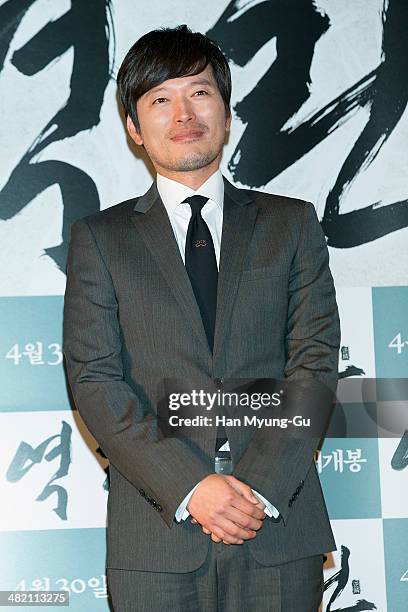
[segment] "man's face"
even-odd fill
[[[216,83],[211,66],[209,65],[200,74],[167,80],[144,94],[137,102],[137,112],[141,131],[137,132],[129,116],[126,124],[130,135],[137,145],[143,144],[157,172],[164,175],[171,175],[175,172],[188,172],[207,167],[218,169],[226,131],[230,128],[231,118],[226,116],[224,104]]]

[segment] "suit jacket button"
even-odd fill
[[[158,512],[162,512],[162,508],[161,505],[157,504],[155,507]]]

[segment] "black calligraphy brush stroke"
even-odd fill
[[[48,122],[15,167],[0,194],[0,219],[7,220],[17,214],[39,194],[52,184],[60,185],[64,208],[62,236],[63,240],[59,246],[45,250],[61,271],[66,272],[67,247],[71,223],[79,217],[96,212],[100,209],[99,195],[94,181],[83,171],[67,163],[55,161],[33,163],[33,158],[50,144],[92,128],[100,123],[100,112],[106,87],[111,77],[112,67],[109,63],[109,47],[110,33],[114,34],[111,10],[111,0],[95,0],[89,3],[78,0],[72,0],[70,9],[57,20],[49,22],[22,47],[14,52],[11,61],[18,70],[31,77],[60,57],[68,48],[73,47],[74,57],[72,72],[70,79],[70,94],[65,104]],[[6,54],[17,28],[28,9],[36,0],[10,0],[0,7],[0,18],[8,24],[0,33],[0,57],[3,67]]]
[[[408,465],[408,431],[405,431],[397,447],[391,460],[391,467],[395,470],[401,470],[405,469]]]
[[[362,612],[366,611],[377,610],[377,608],[374,603],[368,601],[364,599],[363,600],[359,600],[354,604],[345,608],[336,608],[335,610],[327,611],[328,612]]]
[[[338,583],[332,595],[331,596],[327,606],[327,612],[330,612],[330,608],[332,603],[338,598],[344,589],[347,584],[349,577],[349,564],[350,550],[346,546],[342,545],[341,548],[341,566],[339,571],[332,575],[329,579],[325,581],[324,586],[324,590],[327,590],[331,585]]]
[[[371,100],[371,91],[377,75],[377,69],[367,75],[317,112],[307,118],[296,128],[292,130],[283,130],[275,135],[274,142],[280,156],[270,156],[268,164],[261,166],[269,168],[269,180],[278,175],[315,147],[326,137],[344,124],[348,117],[353,115],[356,110]],[[349,248],[371,241],[408,225],[408,212],[407,199],[385,206],[380,206],[376,203],[361,209],[344,214],[339,214],[339,205],[326,207],[322,222],[322,227],[328,239],[328,245],[340,248]],[[256,159],[265,164],[265,160],[258,153]],[[263,141],[263,152],[269,143]],[[254,168],[260,167],[255,164]]]
[[[256,53],[262,46],[274,37],[278,37],[279,51],[297,68],[298,61],[303,64],[304,55],[311,57],[313,53],[313,40],[317,40],[330,26],[329,17],[321,10],[317,10],[313,0],[297,0],[293,3],[282,0],[269,0],[254,5],[250,1],[243,10],[239,8],[239,4],[236,0],[229,3],[213,28],[208,31],[207,35],[219,44],[227,56],[237,65],[244,66]],[[306,81],[310,81],[309,70],[305,61],[306,71],[303,66]],[[301,46],[304,41],[307,47]]]
[[[305,26],[304,30],[310,38],[306,51],[306,61],[302,75],[296,73],[298,66],[293,67],[288,46],[285,57],[281,52],[281,43],[277,35],[277,59],[248,97],[236,106],[237,114],[248,124],[228,164],[230,172],[237,181],[252,187],[261,187],[295,163],[353,116],[361,107],[368,106],[370,114],[368,122],[343,165],[335,185],[328,197],[322,221],[322,226],[331,247],[348,248],[367,243],[408,225],[408,200],[404,199],[384,206],[379,202],[345,214],[340,214],[340,199],[352,182],[375,158],[400,119],[408,101],[408,81],[400,76],[407,74],[408,54],[408,38],[404,34],[408,21],[408,5],[402,0],[390,0],[387,12],[383,11],[383,53],[380,65],[324,107],[308,117],[296,128],[283,130],[286,120],[296,112],[306,98],[304,87],[311,81],[308,75],[311,59],[308,52],[313,51],[316,40],[329,26],[327,20],[321,22],[321,28],[310,32]],[[241,14],[233,21],[231,5],[210,32],[234,61],[245,62],[246,55],[238,52],[232,41],[240,41],[253,32],[246,26],[258,7],[264,7],[264,2]],[[296,47],[304,48],[303,38],[293,40],[292,58],[296,56]],[[271,38],[277,34],[271,24],[265,21],[265,29]],[[300,28],[296,16],[289,22],[296,34]],[[288,44],[288,34],[284,32],[280,34]],[[299,81],[299,85],[291,80],[293,73]],[[272,3],[284,10],[283,4]],[[311,0],[307,4],[315,6]],[[278,77],[283,85],[279,86]]]
[[[348,213],[340,214],[332,218],[324,216],[321,223],[324,232],[327,237],[327,245],[338,248],[349,248],[361,245],[377,239],[397,230],[404,228],[408,226],[408,200],[402,200],[398,202],[376,208],[378,203]]]
[[[340,214],[340,204],[342,197],[358,177],[374,160],[398,123],[407,105],[408,99],[408,82],[404,75],[408,75],[408,38],[405,31],[408,26],[408,6],[404,0],[394,0],[389,2],[387,13],[383,12],[383,28],[382,61],[377,69],[375,78],[370,87],[369,107],[370,117],[344,163],[333,188],[329,193],[322,222],[322,226],[328,239],[328,245],[342,248],[355,246],[369,242],[408,225],[408,199],[379,207],[380,202],[346,214]]]
[[[263,185],[297,159],[297,151],[286,159],[279,136],[283,125],[297,112],[309,97],[310,69],[316,42],[330,28],[330,22],[326,14],[318,10],[312,0],[300,0],[295,3],[274,0],[251,6],[244,12],[237,11],[237,2],[232,2],[215,25],[207,34],[216,40],[229,59],[243,67],[268,40],[276,37],[277,58],[251,92],[234,107],[235,112],[247,126],[236,148],[228,165],[231,174],[241,183],[255,187]],[[260,154],[260,143],[262,143],[262,154]]]
[[[376,70],[373,70],[336,98],[317,111],[307,116],[304,121],[295,128],[282,129],[272,137],[273,143],[280,155],[272,156],[263,161],[264,167],[269,169],[268,177],[264,176],[267,183],[308,153],[326,137],[344,124],[360,107],[370,100],[370,89],[376,76]],[[262,150],[270,146],[271,140],[264,138],[262,142]],[[263,158],[259,154],[259,140],[257,158]],[[235,162],[231,161],[231,166]],[[238,165],[233,167],[238,169]]]
[[[339,372],[338,375],[338,379],[342,379],[354,376],[362,376],[365,374],[364,370],[357,366],[353,365],[348,365],[345,370]]]
[[[72,47],[74,52],[73,66],[70,81],[70,95],[65,105],[45,126],[32,152],[34,156],[49,144],[67,137],[75,136],[79,132],[96,126],[100,121],[100,112],[106,87],[111,77],[111,67],[109,61],[109,45],[110,31],[108,18],[111,14],[110,9],[111,0],[94,0],[88,3],[81,0],[72,0],[71,9],[55,21],[50,21],[20,49],[13,54],[12,63],[21,72],[29,76],[36,74]],[[44,137],[52,126],[58,126],[52,133]]]
[[[60,187],[63,204],[62,241],[60,245],[46,249],[45,252],[52,257],[59,269],[64,273],[66,272],[66,262],[71,223],[80,217],[95,212],[95,205],[99,211],[99,198],[96,185],[92,178],[84,171],[68,163],[54,160],[35,163],[28,163],[28,153],[13,171],[1,193],[1,201],[8,204],[0,209],[2,220],[12,218],[36,197],[46,189],[54,184]]]
[[[3,68],[5,58],[9,49],[10,44],[22,20],[28,9],[37,0],[9,0],[0,6],[0,72]]]
[[[331,606],[341,594],[347,585],[350,574],[349,557],[350,559],[350,549],[342,544],[341,546],[341,555],[340,570],[334,574],[324,582],[324,589],[325,591],[333,585],[337,583],[336,587],[330,598],[326,608],[326,612],[362,612],[377,609],[374,603],[363,600],[359,600],[354,604],[345,608],[340,608],[332,609]]]

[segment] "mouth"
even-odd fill
[[[199,130],[188,130],[188,131],[180,133],[170,138],[173,142],[183,142],[196,140],[200,139],[203,135],[205,131]]]

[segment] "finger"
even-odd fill
[[[265,514],[265,510],[266,506],[262,502],[258,502],[260,503],[254,505],[255,508],[259,509],[262,513],[263,515],[260,520],[262,520],[264,519],[266,515]]]
[[[264,511],[266,506],[265,504],[249,486],[243,483],[231,475],[227,475],[225,479],[228,479],[229,483],[235,490],[239,492],[249,501],[262,511]],[[261,518],[262,521],[266,515]]]
[[[210,530],[203,526],[202,527],[202,531],[207,535],[212,535],[212,538],[214,542],[220,542],[221,540],[221,538],[219,538],[213,534],[212,534]]]
[[[255,519],[261,520],[266,517],[264,511],[252,503],[247,501],[243,496],[236,495],[232,501],[231,506],[243,513]]]
[[[259,504],[256,504],[257,509],[258,508],[265,513],[265,509],[266,507],[264,503],[260,501]]]
[[[242,538],[234,537],[230,535],[229,535],[222,529],[217,526],[216,525],[213,529],[211,536],[214,542],[223,541],[227,542],[230,544],[243,544],[244,540]],[[215,537],[216,539],[213,538]]]
[[[226,478],[229,484],[249,501],[254,504],[258,504],[260,500],[252,491],[250,487],[233,476],[231,475],[227,475]]]
[[[260,500],[251,494],[252,498],[257,500],[255,505],[253,501],[249,501],[242,493],[242,486],[247,487],[241,483],[240,490],[231,485],[227,479],[227,483],[230,489],[230,493],[228,497],[230,505],[255,518],[259,519],[263,518],[263,511],[258,508],[256,504],[259,504]],[[225,476],[224,479],[231,478],[230,476]]]
[[[217,527],[221,528],[221,529],[227,537],[225,538],[217,533],[215,534],[225,539],[232,543],[231,538],[247,540],[252,539],[256,536],[256,530],[248,530],[241,527],[232,521],[224,517],[226,516],[219,516],[217,523]],[[214,532],[214,529],[211,530]]]
[[[214,533],[211,533],[211,537],[212,541],[215,541],[213,542],[218,543],[222,541],[221,538],[217,537]]]
[[[192,524],[198,524],[198,521],[194,518],[192,518],[191,521]]]
[[[258,497],[256,493],[253,493],[253,494],[256,498],[258,501],[258,503],[254,505],[257,506],[255,507],[262,509],[260,510],[265,511],[265,507],[266,507],[265,503]]]
[[[258,497],[258,502],[259,503],[255,504],[255,507],[259,508],[263,511],[264,511],[266,506],[265,505]]]
[[[232,508],[222,515],[227,519],[234,522],[237,525],[245,529],[257,531],[261,528],[263,524],[262,520],[254,518],[234,508]]]

